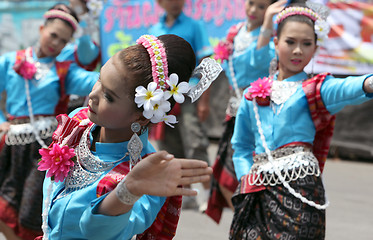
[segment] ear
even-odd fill
[[[150,120],[146,118],[141,114],[136,120],[136,122],[137,122],[142,126],[147,126],[149,124]]]
[[[44,28],[44,25],[40,25],[39,30],[39,34],[41,34]]]
[[[274,38],[273,40],[275,47],[276,52],[278,49],[278,37],[277,36],[275,37]]]

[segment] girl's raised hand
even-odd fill
[[[267,9],[265,13],[265,19],[264,17],[263,27],[267,28],[268,29],[272,29],[273,21],[273,17],[283,9],[288,1],[286,0],[280,0],[270,5]]]
[[[196,191],[181,187],[184,185],[189,185],[195,183],[208,181],[212,172],[212,168],[208,167],[207,163],[203,161],[190,159],[179,159],[170,154],[165,151],[161,151],[148,156],[140,161],[131,171],[126,177],[125,183],[128,190],[133,194],[139,196],[146,194],[150,195],[161,196],[190,195],[197,195]]]

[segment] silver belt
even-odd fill
[[[58,123],[55,116],[49,116],[45,117],[38,117],[35,121],[33,125],[25,120],[21,120],[26,122],[22,123],[17,122],[18,124],[11,124],[9,129],[6,135],[5,141],[7,145],[22,145],[29,144],[36,141],[34,131],[37,131],[39,134],[41,139],[45,139],[52,136],[57,127]],[[15,121],[10,121],[12,123]]]
[[[276,168],[280,172],[283,178],[287,182],[293,181],[299,178],[303,178],[309,175],[320,176],[320,171],[318,161],[309,148],[302,146],[297,146],[293,147],[286,147],[274,150],[271,153],[273,160],[272,162],[268,160],[268,157],[265,153],[254,156],[254,163],[249,172],[249,185],[270,185],[272,186],[283,183],[281,181],[275,172]]]

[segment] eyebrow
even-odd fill
[[[99,81],[101,82],[102,88],[110,94],[115,96],[116,98],[120,99],[120,98],[115,92],[108,88],[102,83],[101,78],[101,70],[100,73],[98,80]]]

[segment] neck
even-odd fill
[[[176,20],[180,14],[180,13],[176,15],[167,14],[166,21],[166,25],[170,27],[173,26]]]
[[[129,141],[133,133],[132,132],[130,129],[122,129],[124,130],[114,129],[115,130],[108,129],[104,127],[101,127],[99,133],[99,137],[98,135],[97,141],[103,143],[117,143],[122,142]]]

